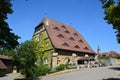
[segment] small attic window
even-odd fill
[[[67,29],[65,32],[70,34],[70,33]]]
[[[83,40],[80,39],[78,42],[82,42],[83,44]]]
[[[42,31],[44,29],[44,25],[40,24],[42,25],[40,25],[35,28],[35,32]]]
[[[76,48],[81,48],[77,45],[73,46]]]
[[[57,27],[52,28],[59,31],[61,30]]]
[[[65,29],[67,29],[66,26],[62,25],[61,27]]]
[[[89,50],[88,47],[83,48],[86,50]]]
[[[74,41],[74,38],[72,37],[68,38],[73,41]]]
[[[63,46],[68,47],[69,47],[69,46],[66,42],[62,44]]]
[[[76,33],[73,34],[76,36],[78,36],[78,34]]]
[[[65,37],[61,34],[59,34],[58,36],[59,38],[63,38]]]

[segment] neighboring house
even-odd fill
[[[6,73],[11,73],[12,71],[12,57],[7,56],[3,55],[0,55],[0,69],[3,70],[1,69],[6,69]]]
[[[109,51],[111,52],[105,52],[101,54],[99,58],[100,58],[100,62],[104,63],[106,66],[113,65],[120,65],[120,54],[114,51]]]
[[[120,58],[120,54],[114,51],[109,51],[111,52],[105,52],[96,54],[98,55],[98,58],[107,57]]]
[[[98,51],[97,49],[98,53],[95,57],[96,62],[97,62],[102,65],[107,66],[116,65],[120,65],[120,54],[114,51],[107,52],[101,53],[100,52],[100,47],[98,45]]]
[[[81,34],[74,29],[72,27],[60,22],[53,20],[49,18],[44,18],[46,19],[43,19],[39,25],[35,27],[34,36],[33,34],[33,39],[34,39],[40,42],[41,44],[39,45],[41,45],[40,49],[45,51],[44,55],[45,55],[44,59],[44,63],[50,65],[48,66],[52,66],[53,68],[61,64],[66,64],[66,63],[70,64],[74,64],[78,65],[87,63],[89,60],[93,60],[90,58],[93,58],[95,55],[95,53],[86,41],[81,35]]]
[[[102,56],[106,56],[115,57],[120,57],[120,54],[114,51],[109,51],[111,52],[106,52],[102,53]]]
[[[5,70],[6,72],[7,68],[1,60],[0,61],[0,77],[5,75]]]

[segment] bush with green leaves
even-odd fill
[[[75,64],[66,64],[66,68],[69,69],[76,69],[77,67],[77,65]]]
[[[6,69],[1,70],[0,68],[0,77],[5,76],[6,72]]]
[[[20,69],[20,73],[24,75],[26,79],[27,78],[34,78],[39,76],[43,76],[50,72],[51,69],[48,67],[46,66],[48,65],[43,64],[43,59],[42,61],[43,55],[41,54],[45,54],[43,52],[39,51],[38,51],[41,55],[37,55],[37,43],[36,43],[33,41],[26,41],[20,45],[17,49],[17,53],[15,57],[15,62],[18,62],[16,64],[19,68]],[[40,57],[40,61],[39,64],[36,64],[37,60],[38,60],[38,56]]]
[[[16,62],[20,63],[15,65],[19,66],[20,70],[20,71],[24,76],[25,74],[26,79],[27,78],[37,77],[35,76],[35,72],[37,69],[35,68],[37,68],[35,64],[35,63],[37,59],[35,51],[36,51],[36,43],[31,41],[26,41],[20,45],[19,46],[17,49],[16,60],[15,58]]]
[[[109,56],[103,56],[98,59],[109,59],[111,57]]]
[[[51,69],[52,68],[50,68],[44,64],[40,64],[38,67],[38,68],[37,72],[38,70],[38,75],[41,76],[43,76],[49,73],[50,73]]]
[[[25,72],[26,74],[26,78],[32,78],[39,77],[39,74],[37,66],[32,66],[26,69],[29,70],[28,72],[27,70],[27,74],[25,70],[25,69],[20,69],[20,73],[24,75],[25,75]]]
[[[60,64],[60,65],[56,67],[56,71],[60,71],[65,70],[66,66],[65,64]]]

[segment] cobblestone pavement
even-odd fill
[[[113,66],[115,67],[111,66],[109,67],[103,67],[88,69],[82,70],[66,73],[57,75],[45,77],[39,80],[120,80],[120,66]]]

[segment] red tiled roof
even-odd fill
[[[109,56],[116,57],[120,56],[120,54],[114,51],[109,51],[111,52],[105,52],[101,54],[104,56]]]
[[[54,48],[68,50],[81,52],[94,53],[95,53],[85,40],[80,34],[79,32],[78,32],[70,26],[67,25],[57,21],[47,18],[46,18],[40,23],[43,24],[41,23],[45,24],[45,28],[52,43],[54,47]],[[47,24],[45,23],[48,22]]]

